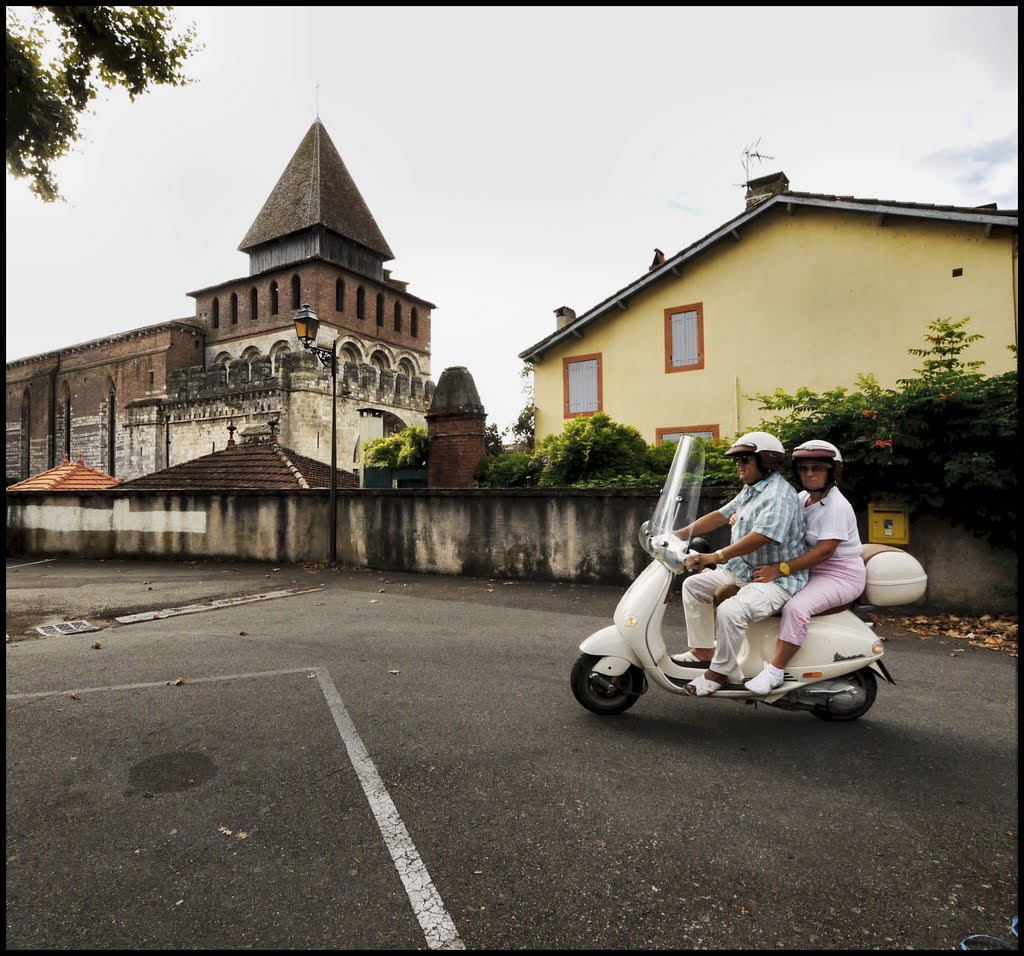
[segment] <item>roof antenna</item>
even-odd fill
[[[317,78],[314,89],[315,91],[315,110],[316,118],[319,119],[319,108],[318,104],[319,92],[319,82]]]
[[[748,185],[750,179],[749,170],[751,160],[755,160],[759,162],[769,159],[774,159],[775,157],[770,155],[764,154],[758,151],[758,147],[761,141],[760,137],[744,149],[741,154],[743,158],[742,163],[745,175],[745,181],[741,184],[735,184],[742,186]]]

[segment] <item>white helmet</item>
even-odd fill
[[[831,465],[826,489],[842,480],[843,462],[842,456],[838,448],[830,442],[814,439],[805,442],[795,448],[792,454],[792,472],[795,479],[799,480],[799,461],[808,459],[824,461]]]
[[[814,439],[807,441],[796,447],[793,452],[793,457],[830,457],[834,460],[840,462],[843,460],[839,449],[834,445],[827,441]],[[798,455],[799,452],[812,453],[808,454]],[[812,454],[814,453],[828,453],[826,454]]]
[[[756,453],[761,470],[764,474],[775,470],[781,466],[785,457],[785,449],[777,437],[765,432],[752,432],[743,435],[736,439],[731,447],[725,452],[727,456]]]

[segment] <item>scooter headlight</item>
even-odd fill
[[[872,647],[872,653],[877,656],[881,656],[884,651],[884,643],[880,640],[876,640]]]

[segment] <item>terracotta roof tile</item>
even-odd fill
[[[273,442],[232,444],[224,449],[124,483],[123,487],[129,490],[160,491],[212,491],[283,490],[301,488],[328,488],[330,483],[330,466]],[[337,469],[337,488],[359,488],[359,480],[355,474]]]
[[[104,473],[85,464],[81,452],[78,461],[72,462],[66,457],[62,464],[36,475],[6,487],[8,491],[38,491],[42,492],[59,491],[83,491],[102,490],[123,484],[123,480]]]

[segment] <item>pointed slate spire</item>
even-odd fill
[[[321,121],[317,117],[303,139],[238,249],[244,252],[264,243],[319,225],[382,256],[385,262],[395,258]]]

